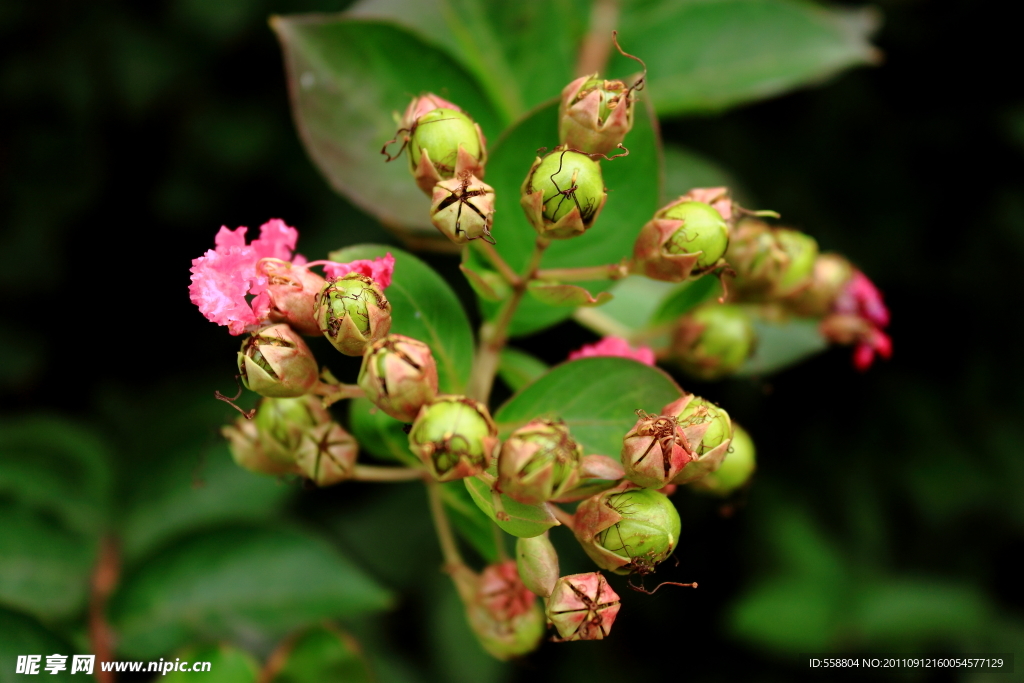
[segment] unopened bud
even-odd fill
[[[300,336],[286,324],[275,324],[257,331],[243,341],[237,360],[241,379],[246,388],[267,397],[296,397],[307,393],[318,382],[318,366],[313,354]]]
[[[303,439],[303,435],[311,428],[331,421],[331,416],[318,397],[307,394],[296,398],[264,398],[258,404],[255,417],[252,421],[257,428],[263,448],[268,457],[282,463],[294,464],[296,453]]]
[[[341,353],[352,356],[361,356],[369,345],[384,337],[389,331],[391,324],[391,307],[384,295],[381,287],[369,277],[356,273],[350,273],[345,276],[327,281],[316,297],[314,313],[320,330]]]
[[[569,238],[581,234],[592,226],[603,206],[607,197],[599,164],[583,153],[559,147],[544,157],[536,159],[522,186],[520,201],[528,220],[542,237],[557,239]]]
[[[501,491],[517,501],[527,504],[537,504],[559,497],[578,483],[582,449],[579,444],[573,439],[564,423],[538,418],[514,431],[502,445],[498,462],[498,486]]]
[[[599,640],[607,637],[620,609],[620,598],[599,572],[591,572],[566,576],[559,579],[548,601],[546,611],[547,619],[555,628],[563,641],[589,640]]]
[[[741,367],[753,350],[757,338],[749,313],[741,306],[711,302],[698,307],[679,320],[673,337],[672,350],[673,359],[689,374],[705,380],[717,379],[733,373]]]
[[[639,418],[634,426],[624,437],[621,458],[626,477],[636,485],[648,488],[660,489],[670,482],[693,457],[690,445],[674,415],[650,415],[642,411],[636,411]]]
[[[499,444],[496,426],[487,409],[483,404],[463,396],[442,395],[421,408],[409,434],[410,448],[425,464],[438,481],[448,481],[476,475],[487,469]]]
[[[534,593],[542,597],[546,597],[550,595],[559,576],[559,562],[557,553],[549,538],[548,531],[540,535],[527,538],[518,538],[516,542],[516,559],[519,575],[527,588]]]
[[[403,422],[410,423],[415,419],[421,407],[433,400],[437,393],[438,383],[436,364],[429,346],[417,340],[397,334],[391,334],[373,344],[364,356],[357,384],[364,390],[366,397],[387,414]]]
[[[493,188],[467,171],[460,175],[437,183],[432,191],[431,221],[438,230],[456,244],[463,244],[474,239],[481,239],[492,244],[491,229],[493,220],[495,198]]]
[[[691,395],[686,395],[664,409],[667,414],[675,414],[680,425],[691,447],[693,458],[671,482],[681,484],[697,480],[718,469],[726,455],[732,434],[731,419],[725,410],[702,398]]]
[[[855,270],[851,263],[843,256],[833,253],[819,254],[815,261],[810,284],[786,300],[787,307],[798,315],[812,317],[824,317],[832,311],[841,294],[854,276]]]
[[[736,274],[733,286],[738,296],[743,300],[760,301],[793,296],[811,285],[811,279],[818,250],[816,241],[807,235],[791,229],[773,228],[758,220],[746,219],[737,224],[725,258]]]
[[[634,271],[654,279],[672,282],[680,282],[694,276],[698,276],[724,264],[722,260],[729,243],[729,226],[721,213],[709,204],[691,200],[683,196],[659,210],[651,220],[642,228],[634,246]]]
[[[452,575],[466,608],[467,618],[471,628],[481,644],[492,656],[504,660],[525,654],[533,650],[539,645],[544,633],[544,617],[534,594],[524,584],[520,578],[514,560],[490,565],[478,576],[465,567],[453,568]]]
[[[620,145],[633,125],[635,91],[620,80],[602,80],[597,73],[575,79],[562,90],[559,112],[559,135],[561,144],[587,153],[606,154]]]
[[[692,483],[694,488],[725,496],[744,486],[751,478],[756,468],[755,447],[753,442],[748,433],[736,423],[732,423],[732,438],[725,458],[717,470]]]
[[[354,469],[358,451],[358,445],[354,437],[341,427],[338,423],[332,421],[305,430],[300,445],[295,454],[296,464],[303,475],[320,487],[330,486],[351,477]]]
[[[439,182],[465,174],[471,174],[483,178],[486,159],[486,143],[479,125],[457,106],[433,95],[426,95],[414,99],[404,114],[400,136],[404,135],[408,148],[410,168],[418,185],[428,196],[432,195],[434,186]]]
[[[778,296],[788,296],[810,285],[818,250],[817,242],[810,236],[796,230],[779,228],[774,231],[776,239],[788,260],[778,284]]]
[[[267,319],[275,323],[285,323],[301,334],[308,336],[318,336],[320,332],[314,314],[315,297],[325,284],[324,278],[307,268],[276,259],[263,259],[258,266],[259,272],[268,279],[268,283],[264,291],[253,303],[254,309],[264,304],[260,298],[265,296],[265,304],[268,308]]]
[[[681,525],[678,513],[669,499],[653,489],[637,488],[628,482],[582,502],[577,509],[574,520],[574,533],[587,554],[601,568],[620,574],[648,574],[673,552],[678,542]]]
[[[270,475],[281,475],[296,472],[296,467],[294,463],[281,462],[268,456],[265,449],[256,426],[252,421],[240,416],[234,424],[222,426],[221,433],[228,441],[229,449],[236,464],[250,471]]]

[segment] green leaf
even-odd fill
[[[566,306],[575,308],[582,306],[600,306],[613,298],[609,292],[601,292],[595,297],[584,288],[574,285],[536,281],[529,284],[528,291],[533,298],[542,303],[552,306]]]
[[[24,683],[24,674],[16,674],[16,663],[19,655],[37,654],[42,656],[39,665],[38,674],[45,676],[47,681],[72,682],[83,679],[76,674],[72,677],[70,655],[78,651],[62,638],[48,630],[32,617],[0,606],[0,634],[4,634],[0,641],[0,683]],[[69,654],[66,670],[54,675],[45,670],[47,654]]]
[[[579,237],[554,241],[545,253],[540,268],[568,268],[603,265],[618,262],[632,251],[637,234],[658,207],[662,176],[658,137],[648,101],[642,99],[637,105],[634,128],[624,142],[631,152],[628,156],[600,163],[609,196],[602,212],[591,229]],[[527,267],[534,248],[537,233],[527,221],[519,204],[519,189],[529,171],[537,149],[543,147],[552,148],[557,142],[557,104],[553,102],[535,110],[515,124],[493,148],[489,162],[487,181],[496,188],[496,216],[494,231],[497,252],[519,273]],[[572,309],[556,308],[526,297],[519,308],[511,326],[512,335],[522,335],[543,329],[572,315]],[[580,284],[593,293],[609,290],[614,282],[606,280]],[[497,311],[497,305],[482,301],[482,308],[490,318]],[[471,254],[471,259],[478,263],[479,255]]]
[[[479,508],[505,532],[517,537],[531,537],[538,536],[559,523],[546,505],[529,505],[521,503],[501,494],[502,506],[510,519],[500,521],[495,512],[491,489],[486,483],[475,477],[469,477],[464,480],[466,488]]]
[[[331,625],[321,625],[304,632],[285,644],[279,654],[285,658],[270,680],[270,683],[322,683],[326,681],[337,681],[347,683],[369,683],[373,680],[359,644],[353,637]]]
[[[664,298],[652,317],[651,325],[661,325],[670,323],[684,314],[703,303],[712,300],[721,295],[721,285],[717,277],[710,275],[706,275],[695,280],[682,283],[678,285]]]
[[[503,435],[539,416],[547,416],[563,419],[576,440],[582,444],[585,453],[617,456],[621,450],[623,437],[636,422],[636,409],[654,413],[681,395],[682,391],[668,375],[659,369],[629,359],[614,357],[596,357],[582,359],[561,364],[516,394],[497,411],[494,417]]]
[[[794,318],[783,324],[778,324],[756,318],[754,320],[757,343],[753,354],[735,374],[735,376],[753,376],[766,375],[779,371],[827,348],[828,344],[819,331],[819,320]]]
[[[259,664],[249,653],[230,645],[220,644],[187,649],[176,653],[175,658],[192,665],[199,663],[209,663],[209,668],[199,672],[191,671],[172,671],[155,679],[165,683],[188,683],[196,681],[199,675],[208,672],[215,675],[218,683],[256,683],[259,675]],[[169,657],[168,664],[172,661]]]
[[[440,484],[442,500],[449,515],[450,520],[457,533],[467,542],[489,563],[498,561],[498,555],[494,532],[491,522],[477,505],[467,489],[460,480]]]
[[[88,534],[99,534],[106,522],[111,494],[111,457],[108,446],[90,429],[68,419],[50,415],[34,415],[0,423],[0,496],[11,497],[42,513],[56,516],[70,530]]]
[[[404,432],[405,424],[376,408],[369,399],[359,398],[349,402],[349,424],[361,448],[379,457],[398,461],[411,466],[418,466],[421,462],[410,450],[408,444],[408,435]]]
[[[853,612],[859,632],[872,642],[880,644],[898,643],[913,650],[923,649],[938,639],[957,643],[964,633],[979,634],[994,620],[995,612],[989,599],[974,586],[965,581],[955,582],[920,577],[916,578],[892,578],[869,582],[862,586]]]
[[[294,118],[307,152],[335,190],[386,225],[437,237],[429,218],[430,200],[415,186],[405,157],[388,164],[380,151],[385,142],[394,138],[398,126],[390,113],[404,111],[414,95],[433,91],[464,108],[481,126],[486,136],[493,140],[502,128],[498,115],[472,75],[444,53],[403,28],[388,22],[350,19],[340,15],[297,15],[270,19],[283,49]]]
[[[380,245],[359,245],[332,252],[328,257],[332,260],[342,262],[380,257],[389,252],[395,257],[395,268],[392,282],[385,292],[392,307],[392,332],[414,338],[429,345],[437,364],[439,387],[442,393],[462,393],[470,375],[474,350],[473,337],[469,322],[459,301],[447,283],[428,265],[405,251]]]
[[[577,52],[589,22],[589,4],[583,0],[552,0],[541,3],[482,2],[478,0],[363,0],[348,12],[354,16],[387,18],[398,22],[458,59],[463,66],[474,74],[509,122],[528,109],[558,94],[576,75]]]
[[[660,116],[717,111],[736,105],[777,95],[793,88],[817,83],[847,68],[878,62],[878,51],[867,41],[877,22],[877,13],[870,9],[826,9],[810,3],[793,0],[717,0],[713,2],[678,2],[666,0],[659,2],[634,3],[623,10],[619,38],[623,48],[643,58],[648,66],[648,87]],[[628,69],[632,64],[617,54],[610,63],[612,71]]]
[[[347,616],[388,608],[391,595],[323,540],[294,530],[245,527],[231,527],[194,535],[155,555],[125,579],[111,601],[110,619],[119,637],[121,650],[130,657],[142,658],[159,656],[193,639],[217,639],[276,640],[289,631],[328,618]]]
[[[514,391],[517,391],[542,375],[549,370],[549,366],[539,359],[521,350],[506,346],[501,352],[499,359],[498,375],[505,384]]]

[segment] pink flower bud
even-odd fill
[[[267,279],[265,290],[253,300],[253,310],[257,317],[276,323],[285,323],[301,334],[309,336],[318,336],[320,332],[313,313],[316,294],[324,287],[325,279],[304,266],[295,266],[290,262],[273,259],[263,259],[257,266],[258,273]]]
[[[391,334],[373,344],[364,355],[358,383],[372,402],[387,414],[403,422],[412,423],[422,406],[432,401],[437,394],[438,384],[436,364],[429,347],[422,342],[402,335]]]
[[[538,418],[515,430],[502,445],[498,462],[498,485],[500,490],[512,498],[526,504],[537,504],[559,497],[575,486],[578,480],[582,449],[572,437],[564,423]]]
[[[341,427],[338,423],[331,421],[305,430],[300,444],[295,454],[295,461],[298,468],[305,477],[321,487],[333,485],[351,477],[354,469],[358,452],[358,445],[354,437]]]
[[[619,611],[620,606],[619,597],[599,572],[592,572],[566,576],[559,579],[548,601],[546,611],[547,619],[555,628],[563,641],[589,640],[599,640],[607,637]]]
[[[520,579],[514,560],[488,565],[480,575],[476,575],[466,567],[452,568],[453,578],[466,608],[467,618],[471,628],[481,644],[492,656],[504,660],[525,654],[533,650],[539,645],[544,633],[544,616],[537,603],[536,595],[529,591]]]
[[[301,337],[286,324],[275,324],[261,330],[244,340],[238,356],[238,366],[242,382],[247,389],[268,397],[296,397],[307,393],[318,382],[318,366],[312,353]]]
[[[575,79],[562,90],[559,112],[559,141],[570,148],[593,154],[607,154],[619,146],[633,126],[634,106],[636,98],[634,90],[619,80],[601,80],[597,73]]]

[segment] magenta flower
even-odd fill
[[[573,360],[590,357],[611,356],[630,358],[650,366],[655,366],[655,355],[653,350],[646,346],[632,347],[626,340],[619,337],[609,336],[593,344],[585,345],[579,349],[570,353],[568,359]]]
[[[389,251],[384,257],[380,257],[373,260],[361,259],[346,263],[324,262],[324,270],[328,278],[339,278],[350,273],[355,272],[371,278],[384,289],[390,286],[395,264],[395,259]]]
[[[853,364],[859,371],[866,371],[873,363],[876,355],[888,360],[892,353],[892,340],[882,329],[888,326],[890,319],[890,314],[877,287],[861,271],[856,271],[833,303],[833,312],[837,318],[845,317],[855,321],[856,325],[846,325],[850,330],[842,330],[840,336],[853,334],[855,341]]]

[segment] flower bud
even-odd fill
[[[514,431],[502,445],[498,462],[498,486],[501,491],[517,501],[527,504],[537,504],[559,497],[575,486],[579,479],[579,472],[583,449],[572,437],[564,423],[538,418]]]
[[[390,334],[372,345],[364,356],[357,383],[364,391],[368,399],[387,414],[403,422],[410,423],[415,419],[421,407],[434,399],[438,388],[436,364],[429,346],[417,340],[397,334]]]
[[[624,437],[621,457],[626,477],[636,485],[648,488],[660,489],[670,482],[692,458],[690,445],[674,415],[650,415],[642,411],[637,411],[639,418],[635,425]]]
[[[709,303],[698,307],[679,320],[673,336],[672,349],[673,359],[689,374],[704,380],[718,379],[732,373],[740,368],[753,351],[756,340],[755,331],[748,312],[743,307],[727,304]]]
[[[388,333],[391,323],[391,308],[380,286],[369,277],[356,273],[350,273],[340,278],[328,280],[316,297],[314,313],[320,330],[341,353],[352,356],[361,356],[369,345],[384,337]]]
[[[438,230],[456,244],[463,244],[471,240],[481,238],[492,244],[491,229],[495,208],[494,189],[467,171],[455,177],[434,184],[432,192],[431,221]]]
[[[776,240],[787,257],[787,264],[778,283],[778,296],[789,296],[810,285],[818,250],[817,242],[810,236],[796,230],[779,228],[774,230]]]
[[[736,274],[733,286],[739,298],[750,301],[764,301],[775,298],[793,296],[810,285],[818,248],[814,238],[791,229],[773,228],[758,220],[747,219],[740,222],[735,230],[726,257]]]
[[[222,426],[221,433],[228,441],[229,449],[236,464],[250,471],[270,475],[281,475],[296,472],[296,467],[294,463],[281,462],[268,456],[256,425],[250,420],[240,416],[234,424]]]
[[[276,324],[257,331],[243,341],[241,349],[238,354],[238,366],[242,382],[247,389],[268,397],[297,397],[306,393],[318,382],[318,365],[312,353],[301,337],[286,324]]]
[[[482,646],[494,657],[504,660],[530,652],[538,646],[544,634],[544,615],[537,603],[536,596],[524,584],[520,578],[514,560],[490,565],[478,576],[465,567],[453,568],[452,575],[466,609],[469,624]]]
[[[672,282],[680,282],[692,276],[700,275],[724,264],[722,260],[729,243],[729,226],[721,213],[709,204],[690,200],[683,196],[659,210],[651,220],[642,228],[634,246],[634,272],[641,273],[653,279]]]
[[[432,195],[434,186],[439,182],[466,174],[482,178],[486,161],[486,144],[480,127],[460,108],[435,96],[430,95],[414,99],[403,119],[403,131],[406,135],[410,167],[418,185],[428,196]],[[431,108],[435,104],[442,105]]]
[[[528,220],[542,237],[557,239],[565,239],[581,234],[592,226],[604,205],[607,196],[599,164],[583,153],[559,147],[544,157],[536,159],[522,186],[520,201]]]
[[[269,458],[281,463],[294,465],[296,453],[303,439],[303,435],[311,428],[331,421],[331,416],[318,397],[308,394],[295,398],[263,398],[258,405],[255,417],[252,421],[259,433],[259,437],[264,451]]]
[[[619,486],[582,502],[577,509],[574,520],[574,533],[587,554],[601,568],[620,574],[651,573],[657,564],[666,559],[675,549],[680,533],[680,518],[674,506],[666,496],[652,489],[636,488],[629,481]]]
[[[559,577],[559,562],[557,553],[549,538],[548,531],[540,535],[527,538],[518,538],[516,542],[516,559],[518,572],[525,586],[532,592],[542,597],[549,597]]]
[[[755,451],[754,443],[747,432],[737,424],[732,423],[732,438],[725,458],[718,469],[702,478],[693,482],[693,488],[714,493],[723,496],[728,495],[746,484],[751,478],[756,468]]]
[[[554,626],[563,641],[588,640],[599,640],[607,637],[618,613],[620,606],[619,597],[599,572],[592,572],[565,576],[559,579],[547,604],[546,613],[549,623]]]
[[[483,404],[463,396],[441,395],[421,408],[409,434],[410,449],[421,459],[438,481],[448,481],[476,475],[487,469],[499,444],[496,426],[487,409]]]
[[[575,79],[562,90],[559,112],[559,136],[561,144],[590,154],[606,154],[621,144],[633,125],[635,91],[620,80],[602,80],[597,73]]]
[[[355,439],[336,422],[331,421],[305,430],[300,445],[295,454],[295,461],[301,473],[320,487],[333,485],[352,476],[358,452],[358,445]]]
[[[682,484],[697,480],[718,469],[728,450],[732,432],[730,417],[726,411],[702,398],[691,395],[687,395],[663,409],[668,414],[675,414],[680,425],[691,447],[692,458],[673,479],[671,483]]]
[[[321,290],[325,283],[325,279],[304,266],[296,266],[289,262],[275,259],[263,259],[257,266],[257,272],[267,278],[268,282],[264,290],[253,302],[254,313],[260,318],[264,317],[262,307],[267,306],[265,318],[273,323],[286,323],[302,335],[311,336],[319,335],[320,331],[313,313],[316,294]]]
[[[851,263],[843,256],[833,253],[819,254],[815,261],[810,284],[790,297],[785,302],[788,308],[798,315],[810,317],[823,317],[829,314],[854,274],[855,270]]]

